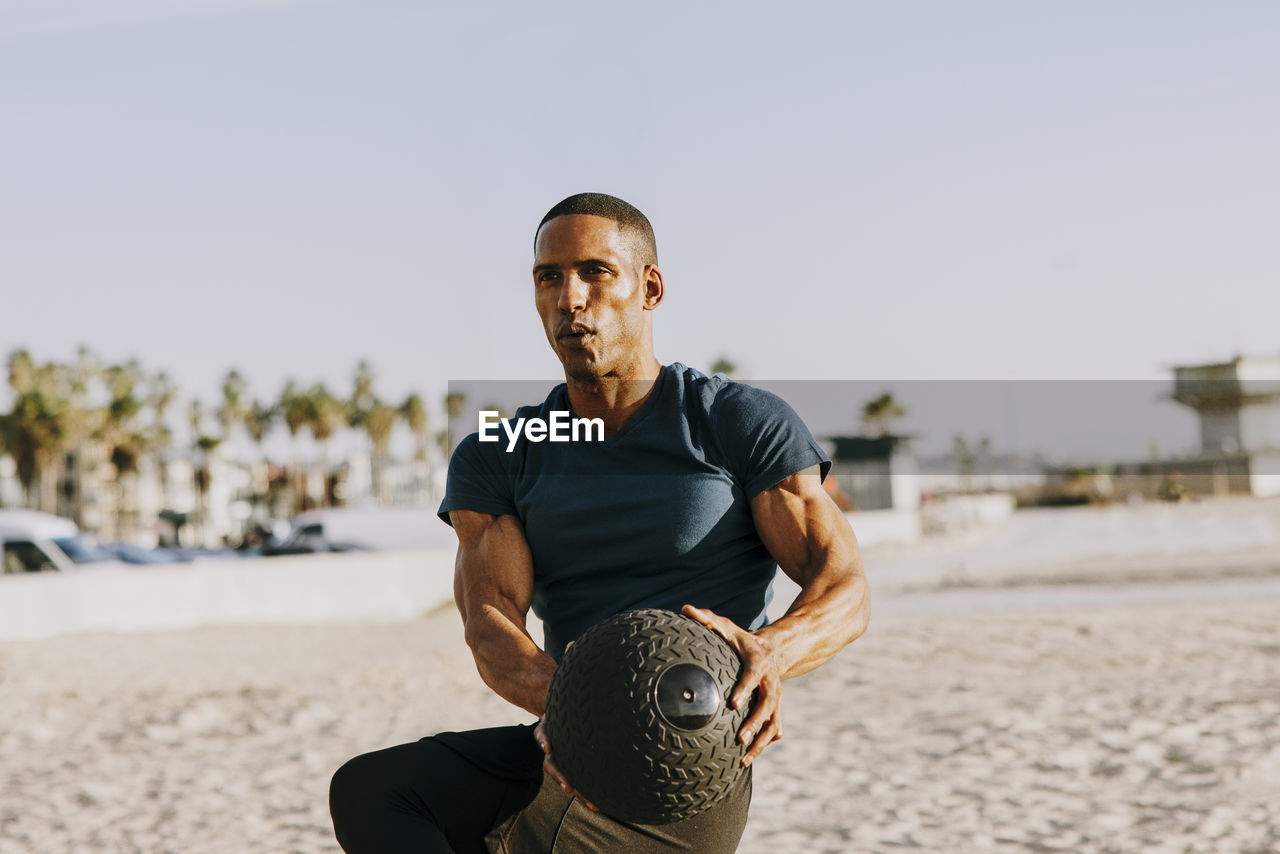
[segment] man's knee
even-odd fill
[[[354,757],[341,766],[334,774],[330,784],[329,797],[331,813],[336,823],[341,815],[367,808],[371,800],[385,796],[385,791],[380,792],[385,786],[387,777],[381,769],[382,763],[375,752]]]
[[[482,838],[493,825],[511,783],[482,771],[454,751],[430,738],[357,756],[337,769],[330,782],[330,809],[337,838],[345,851],[419,850],[428,851],[483,852]]]
[[[449,749],[426,739],[359,755],[346,762],[333,775],[330,785],[330,808],[336,824],[343,815],[356,817],[378,814],[405,814],[432,817],[458,797],[457,787],[468,788],[473,782],[465,772],[475,770]]]

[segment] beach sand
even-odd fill
[[[1167,585],[1149,585],[1112,598],[1106,588],[1092,588],[1093,598],[973,590],[879,597],[868,634],[820,670],[785,683],[784,738],[761,758],[743,853],[932,851],[1213,852],[1280,852],[1280,586],[1272,580],[1170,598]],[[331,773],[350,756],[441,730],[528,721],[528,716],[490,694],[474,672],[455,612],[445,611],[411,623],[296,627],[252,626],[124,635],[82,635],[0,644],[0,854],[88,852],[336,852],[325,798]]]

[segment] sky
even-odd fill
[[[534,312],[530,271],[533,228],[550,205],[575,191],[606,191],[635,203],[653,221],[668,293],[654,320],[658,359],[705,368],[724,354],[751,380],[948,380],[1169,380],[1171,365],[1280,353],[1280,241],[1274,236],[1280,198],[1280,5],[1269,2],[976,2],[431,4],[372,0],[0,0],[0,352],[26,347],[39,359],[70,360],[78,346],[174,375],[185,392],[213,401],[225,370],[238,367],[259,396],[274,396],[288,377],[347,389],[359,358],[372,362],[385,398],[420,391],[435,404],[451,381],[553,379],[561,375]]]

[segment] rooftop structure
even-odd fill
[[[1175,367],[1173,399],[1195,410],[1200,418],[1201,451],[1205,454],[1223,454],[1250,453],[1280,450],[1280,357],[1238,357],[1227,363]]]

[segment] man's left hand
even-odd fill
[[[777,650],[765,639],[741,628],[732,621],[709,610],[686,605],[683,609],[684,614],[714,631],[726,640],[737,652],[743,665],[740,677],[730,697],[730,706],[736,710],[749,700],[754,692],[756,696],[755,706],[739,730],[739,742],[751,747],[742,759],[743,766],[749,766],[769,744],[781,738],[780,716],[781,682],[785,667]]]

